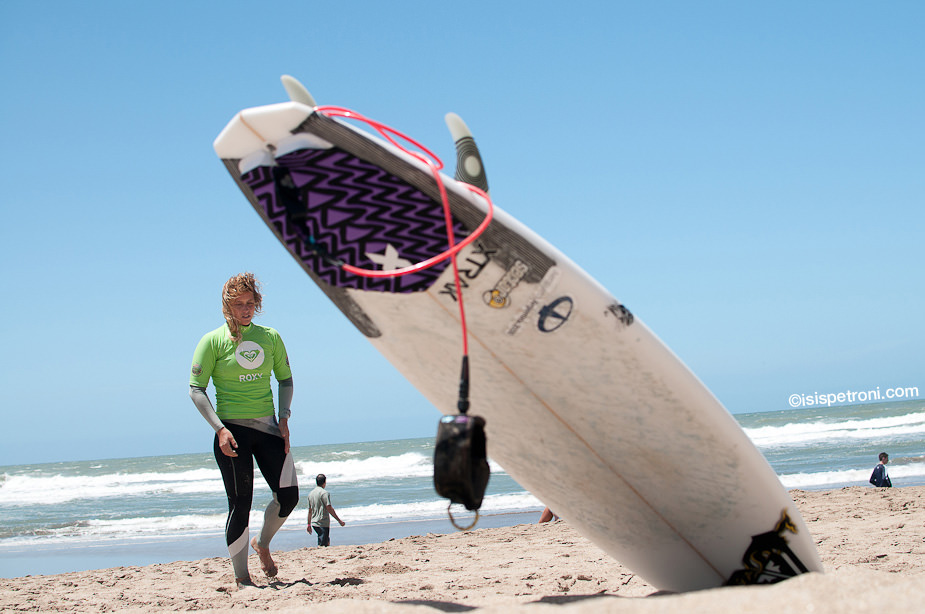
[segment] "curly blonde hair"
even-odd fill
[[[260,284],[253,273],[246,272],[232,277],[224,284],[222,291],[222,312],[228,325],[231,338],[236,342],[240,342],[242,338],[239,326],[232,315],[231,304],[237,297],[246,292],[252,292],[255,302],[255,314],[261,312],[262,306],[262,296],[260,290]]]

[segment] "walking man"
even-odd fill
[[[307,532],[311,535],[313,528],[318,537],[318,546],[330,546],[330,517],[333,516],[342,527],[346,524],[338,516],[330,501],[330,493],[325,489],[326,483],[326,476],[319,473],[316,477],[316,488],[311,491],[308,496],[308,515]]]

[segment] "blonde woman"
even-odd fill
[[[253,585],[247,563],[249,531],[248,521],[253,497],[254,459],[273,494],[265,513],[262,531],[250,543],[259,556],[264,573],[272,579],[278,571],[269,551],[270,541],[299,501],[297,478],[290,450],[288,422],[293,391],[292,376],[285,347],[276,329],[252,323],[254,316],[261,311],[262,299],[258,282],[252,273],[243,273],[228,280],[222,289],[222,308],[225,324],[203,336],[196,348],[191,366],[190,395],[196,407],[215,432],[214,455],[222,475],[228,500],[229,513],[226,528],[226,540],[238,586]],[[279,416],[277,420],[270,380],[271,372],[278,381]],[[211,379],[215,387],[216,409],[211,403],[205,391]]]

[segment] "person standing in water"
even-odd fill
[[[298,481],[290,449],[288,424],[293,393],[292,375],[285,346],[276,329],[252,323],[254,316],[261,311],[262,299],[258,282],[252,273],[244,273],[228,279],[222,290],[222,310],[226,324],[202,336],[194,352],[190,380],[190,396],[198,410],[215,432],[213,450],[226,490],[229,512],[226,527],[226,541],[238,586],[254,585],[248,570],[249,517],[253,495],[254,459],[272,492],[272,499],[265,510],[263,526],[259,535],[249,542],[259,556],[263,572],[271,579],[279,572],[269,550],[270,542],[299,501]],[[277,420],[270,380],[271,372],[278,381],[279,416]],[[206,392],[210,379],[215,386],[216,408],[212,406]]]

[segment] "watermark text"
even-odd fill
[[[842,392],[821,394],[817,392],[810,394],[804,394],[796,393],[789,396],[789,403],[792,408],[823,406],[829,406],[842,403],[855,403],[874,402],[883,400],[910,399],[919,398],[919,387],[903,387],[889,388],[883,391],[878,386],[876,389],[856,391],[848,390]]]

